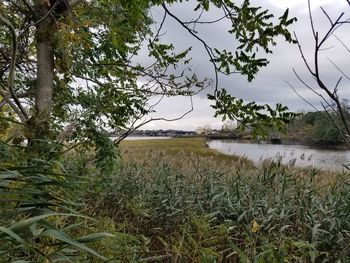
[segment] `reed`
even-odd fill
[[[309,168],[300,169],[293,167],[284,166],[279,162],[266,162],[258,168],[235,157],[223,157],[207,148],[198,140],[184,140],[124,142],[121,147],[122,155],[127,156],[118,170],[108,181],[102,193],[85,195],[84,202],[88,213],[108,222],[109,227],[117,233],[123,233],[131,243],[128,256],[120,252],[120,249],[110,249],[114,245],[120,248],[121,241],[110,241],[108,249],[101,243],[99,248],[105,253],[122,262],[137,260],[152,262],[338,262],[347,262],[350,251],[350,204],[349,177],[347,173],[324,172]],[[331,175],[331,179],[322,178]],[[96,225],[96,230],[102,230]],[[90,193],[96,192],[91,189]]]

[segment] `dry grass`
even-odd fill
[[[237,156],[229,156],[221,153],[206,146],[204,138],[176,138],[172,139],[148,140],[123,141],[120,146],[123,157],[140,157],[144,156],[145,153],[161,151],[174,155],[181,154],[193,154],[197,155],[201,157],[207,157],[212,158],[219,162],[224,161],[231,161],[236,162],[241,161],[244,159],[249,162],[246,158],[242,158]]]
[[[261,167],[256,167],[253,162],[244,157],[226,155],[208,147],[207,146],[204,138],[175,138],[173,139],[147,140],[123,141],[120,146],[121,153],[125,161],[136,161],[145,164],[159,160],[171,164],[177,168],[181,168],[182,171],[189,172],[198,169],[199,163],[206,163],[206,166],[222,173],[234,173],[237,171],[244,171],[245,174],[250,173],[255,174],[257,169],[261,169]],[[284,166],[288,173],[302,181],[311,181],[317,188],[322,189],[328,187],[332,187],[335,181],[342,177],[347,177],[347,174],[330,170],[322,170],[309,167]],[[262,166],[267,166],[270,161],[266,161]]]
[[[226,174],[227,171],[247,170],[251,170],[255,168],[254,163],[245,157],[231,156],[223,154],[206,146],[205,139],[203,138],[173,138],[175,139],[122,141],[120,147],[121,153],[124,161],[130,161],[130,160],[145,164],[155,162],[162,160],[174,167],[179,168],[185,172],[192,172],[198,168],[200,164],[206,163],[206,166]]]

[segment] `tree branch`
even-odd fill
[[[206,51],[209,56],[211,62],[214,68],[215,78],[215,94],[217,90],[218,92],[218,82],[219,84],[218,74],[219,70],[216,64],[215,65],[214,56],[212,50],[212,48],[201,38],[192,31],[194,30],[192,30],[185,25],[183,21],[182,21],[172,13],[169,10],[163,2],[162,6],[167,13],[175,20],[185,29],[189,32],[190,36],[191,35],[200,42],[201,42],[204,47]]]
[[[114,144],[118,144],[134,131],[138,129],[148,123],[155,121],[164,121],[171,122],[183,119],[184,117],[193,111],[193,109],[194,109],[192,96],[190,96],[191,106],[191,108],[180,116],[175,118],[170,119],[166,118],[151,118],[140,123],[139,125],[135,126],[134,127],[135,123],[140,119],[136,119],[132,124],[130,128],[124,133],[116,139],[114,140]]]
[[[17,49],[17,36],[14,28],[11,22],[3,16],[0,13],[0,21],[8,27],[10,31],[12,38],[12,56],[10,66],[10,70],[8,78],[8,89],[14,101],[21,113],[21,118],[24,118],[26,121],[28,118],[28,116],[25,110],[21,104],[15,93],[13,88],[14,86],[14,80],[16,63]]]
[[[15,104],[8,98],[6,94],[4,94],[1,90],[0,92],[0,96],[2,96],[3,100],[2,102],[1,100],[1,103],[2,105],[4,100],[15,112],[18,116],[20,120],[24,123],[25,123],[27,119]],[[2,108],[1,106],[0,110],[0,112]]]

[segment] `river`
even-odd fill
[[[313,166],[319,168],[324,168],[336,170],[343,170],[343,164],[348,165],[350,162],[350,150],[333,150],[317,148],[301,145],[283,145],[267,144],[261,143],[261,144],[235,140],[211,140],[206,142],[210,148],[215,149],[222,153],[229,155],[233,155],[244,156],[256,163],[258,163],[266,159],[278,160],[279,157],[284,165],[293,163],[297,166]]]

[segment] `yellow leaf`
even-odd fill
[[[255,219],[252,221],[252,227],[251,231],[254,233],[256,233],[257,232],[259,228],[259,224],[257,223]]]

